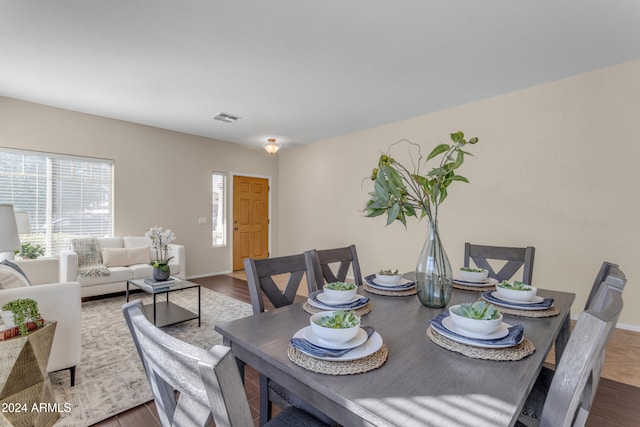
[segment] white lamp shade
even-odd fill
[[[20,243],[14,211],[13,205],[7,204],[0,204],[0,252],[11,252],[20,249]]]
[[[19,234],[26,234],[31,233],[30,217],[28,212],[21,212],[17,211],[19,212],[15,212],[15,216],[17,225],[17,229]]]

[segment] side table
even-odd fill
[[[47,371],[47,367],[57,322],[52,322],[47,325],[30,333],[26,336],[18,336],[5,340],[0,340],[0,409],[0,425],[6,425],[46,427],[52,426],[60,417]]]

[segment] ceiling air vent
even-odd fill
[[[232,123],[239,119],[240,117],[231,114],[220,112],[222,113],[219,113],[213,117],[216,121],[217,120],[228,123]]]

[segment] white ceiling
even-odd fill
[[[0,0],[0,95],[249,145],[261,145],[271,136],[286,144],[303,144],[451,107],[640,58],[640,0],[237,0]],[[212,120],[219,111],[242,117],[232,124]]]

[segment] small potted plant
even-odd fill
[[[44,256],[45,251],[43,247],[38,244],[34,244],[27,242],[22,242],[20,250],[14,253],[23,259],[36,259],[41,256]]]
[[[162,227],[155,226],[149,229],[145,234],[146,237],[150,238],[152,247],[155,251],[155,260],[149,263],[154,267],[153,272],[153,279],[157,281],[164,281],[169,279],[170,275],[169,261],[174,258],[169,256],[169,243],[176,238],[174,233],[169,229],[163,230]]]
[[[44,323],[39,312],[37,301],[27,298],[25,299],[19,299],[8,302],[2,308],[2,318],[7,326],[17,326],[20,334],[24,336],[29,334],[28,323],[30,322],[34,322],[37,328],[44,326]]]

